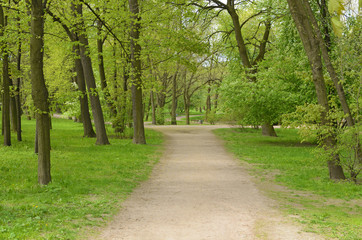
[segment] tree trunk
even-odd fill
[[[206,111],[208,114],[211,110],[211,98],[210,94],[211,92],[211,88],[209,85],[208,90],[207,98],[206,103]]]
[[[77,57],[78,55],[80,58],[80,50],[78,45],[73,47],[73,50],[76,56],[75,62],[76,80],[77,78],[78,91],[79,89],[81,95],[79,97],[81,113],[81,117],[83,126],[84,134],[85,135],[82,136],[91,138],[96,137],[96,133],[94,132],[93,128],[89,111],[88,98],[86,90],[86,86],[85,81],[83,68],[82,64],[81,59]]]
[[[262,126],[262,135],[265,136],[277,137],[277,135],[274,128],[272,124],[268,123],[264,123]]]
[[[138,0],[129,0],[129,6],[131,14],[130,38],[131,50],[132,86],[132,92],[133,114],[133,124],[134,130],[133,143],[138,144],[146,144],[143,116],[142,91],[141,66],[141,62],[140,58],[141,52],[141,47],[138,42],[139,37],[140,33],[140,20]]]
[[[98,30],[97,34],[98,36],[97,40],[98,60],[98,67],[100,76],[101,88],[104,94],[104,97],[106,101],[108,107],[110,111],[110,116],[112,117],[116,117],[117,115],[117,110],[112,102],[111,95],[110,97],[109,91],[107,88],[107,82],[106,78],[104,62],[103,51],[103,46],[105,39],[102,39],[101,33],[102,25],[102,24],[99,20],[97,23]]]
[[[227,7],[228,12],[232,19],[235,35],[236,40],[239,52],[239,55],[243,64],[244,67],[250,71],[250,70],[252,67],[249,58],[245,43],[241,32],[241,27],[238,15],[234,7],[235,6],[228,5],[228,9]]]
[[[4,146],[11,146],[11,142],[10,121],[10,90],[9,85],[10,81],[9,72],[9,59],[6,40],[2,41],[2,49],[3,69],[2,73],[3,77],[3,100],[2,104],[3,120],[2,126],[3,124]],[[7,18],[4,14],[4,12],[2,7],[0,4],[0,36],[4,36],[4,32],[6,24]]]
[[[177,77],[178,73],[176,72],[173,78],[172,91],[172,100],[171,117],[171,125],[177,125],[176,115],[177,105]]]
[[[319,105],[323,106],[323,110],[321,113],[321,123],[324,127],[330,125],[327,118],[327,114],[329,110],[328,100],[324,78],[323,73],[323,66],[320,53],[319,43],[317,37],[314,32],[310,17],[308,14],[309,2],[296,0],[288,0],[290,11],[296,25],[307,55],[309,60],[313,75],[313,80],[315,87]],[[331,179],[345,179],[344,173],[339,161],[338,155],[334,155],[328,162],[328,166]],[[323,142],[323,147],[328,151],[335,149],[335,141],[333,138],[333,133],[329,133],[325,136],[322,136]]]
[[[151,99],[152,113],[152,124],[155,125],[156,125],[156,106],[154,97],[154,93],[151,89],[151,96],[150,94]]]
[[[186,125],[190,125],[190,113],[189,115],[190,107],[190,102],[187,96],[187,92],[185,93],[184,94],[184,104],[186,119]]]
[[[10,95],[10,116],[11,128],[13,132],[17,132],[17,125],[18,127],[17,120],[18,120],[17,113],[16,103],[15,92],[16,86],[15,89],[13,83],[11,79],[8,80],[10,80],[9,83],[10,89],[14,89],[13,93],[11,94]]]
[[[91,59],[88,53],[89,45],[88,38],[85,32],[83,32],[79,36],[79,40],[81,44],[80,49],[81,60],[83,68],[85,78],[91,104],[94,121],[96,132],[96,138],[97,136],[96,145],[106,145],[110,144],[107,136],[104,119],[101,105],[96,87],[95,79],[93,71]],[[82,16],[82,5],[77,5],[77,11],[80,16]],[[84,22],[81,23],[84,28],[84,23]],[[81,29],[84,31],[85,28]]]
[[[15,100],[16,104],[17,118],[17,139],[18,141],[22,141],[22,134],[21,117],[22,113],[21,106],[20,87],[21,83],[21,79],[19,76],[16,81]],[[18,45],[17,64],[17,69],[20,73],[21,69],[21,41],[19,41]]]
[[[42,185],[46,185],[51,181],[50,164],[50,130],[48,92],[45,83],[43,71],[43,62],[44,44],[43,40],[44,34],[44,2],[41,0],[32,0],[32,13],[31,30],[30,53],[31,74],[32,86],[32,94],[36,115],[38,138],[38,182]]]
[[[354,121],[348,104],[346,98],[343,87],[340,82],[339,78],[333,66],[329,56],[328,48],[330,44],[330,42],[326,42],[323,38],[321,33],[319,29],[319,27],[312,10],[309,4],[306,3],[305,6],[306,9],[306,13],[313,28],[315,36],[317,39],[322,55],[326,68],[334,84],[335,88],[337,91],[338,96],[348,124],[348,126],[354,126]],[[327,41],[330,41],[329,37],[328,39],[329,33],[325,36],[327,37]]]

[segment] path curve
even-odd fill
[[[165,153],[153,171],[149,180],[141,184],[122,205],[122,210],[104,230],[94,239],[151,240],[220,240],[279,239],[323,239],[309,233],[302,232],[300,227],[292,224],[273,208],[274,202],[263,195],[237,160],[225,151],[221,140],[214,136],[211,130],[219,126],[161,126],[153,128],[161,132],[166,136]]]

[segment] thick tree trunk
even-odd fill
[[[312,21],[308,15],[309,2],[296,0],[288,0],[290,11],[296,25],[307,55],[309,60],[313,75],[313,80],[315,87],[318,100],[318,104],[322,106],[323,110],[321,114],[321,122],[324,127],[330,125],[327,118],[327,114],[329,110],[328,100],[324,78],[323,73],[323,66],[320,53],[320,47],[318,39],[313,28]],[[328,162],[328,166],[331,179],[345,179],[342,167],[341,167],[338,155],[333,155]],[[328,151],[335,149],[335,141],[333,138],[333,133],[330,133],[325,136],[321,136],[323,140],[323,147]]]
[[[43,40],[44,34],[44,4],[42,0],[32,0],[32,12],[31,31],[30,54],[32,89],[32,94],[36,115],[38,142],[38,182],[42,185],[46,185],[51,181],[50,164],[50,130],[48,92],[45,83],[43,69],[43,49],[44,44]]]
[[[264,123],[262,126],[262,135],[265,136],[277,137],[277,135],[274,128],[272,124],[268,123]]]
[[[171,115],[171,125],[177,125],[176,115],[177,105],[177,77],[178,73],[176,72],[173,78],[172,87],[172,98]]]
[[[81,115],[82,123],[83,125],[84,135],[82,136],[91,138],[96,137],[96,133],[94,132],[93,128],[89,111],[88,98],[86,90],[86,86],[85,81],[83,68],[82,63],[80,58],[76,57],[75,62],[75,69],[77,76],[76,76],[78,88],[81,94],[79,98],[80,103]],[[79,46],[74,46],[73,49],[76,55],[80,57],[80,51]]]
[[[228,9],[227,7],[228,12],[232,19],[235,35],[236,40],[239,52],[239,55],[243,64],[243,66],[247,69],[251,69],[252,67],[251,63],[250,62],[247,50],[241,31],[241,27],[238,15],[234,7],[235,6],[228,5]]]
[[[2,121],[4,140],[4,146],[11,146],[11,140],[10,117],[10,90],[9,85],[10,81],[9,72],[9,58],[7,48],[6,40],[2,42],[2,52],[3,68],[2,72],[3,78],[3,100],[2,105],[3,119],[2,117],[3,123]],[[0,4],[0,36],[3,36],[6,24],[6,18],[2,7]]]
[[[90,100],[91,104],[94,121],[96,132],[96,138],[97,136],[96,145],[106,145],[110,144],[107,136],[104,119],[103,113],[98,93],[96,89],[95,77],[94,76],[91,59],[88,53],[89,45],[88,39],[85,32],[82,32],[79,36],[79,40],[81,44],[80,47],[80,52],[83,69]],[[78,5],[77,10],[79,15],[82,16],[82,5]],[[84,26],[84,23],[81,24]]]
[[[146,144],[143,116],[142,91],[141,68],[141,62],[140,58],[141,52],[141,47],[138,42],[139,37],[140,33],[140,21],[138,0],[129,0],[129,6],[131,14],[132,14],[131,19],[130,33],[131,41],[131,49],[132,85],[132,92],[133,114],[133,124],[134,130],[133,143],[138,144]]]

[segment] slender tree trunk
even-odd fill
[[[321,58],[318,39],[313,29],[313,26],[307,12],[309,7],[309,2],[302,0],[288,0],[290,11],[296,25],[307,55],[309,60],[313,75],[313,80],[315,87],[319,105],[323,107],[323,111],[321,113],[321,124],[328,127],[329,123],[327,116],[329,109],[327,93],[323,73],[323,66]],[[328,162],[329,173],[331,179],[345,179],[338,155],[334,154],[330,158]],[[323,147],[328,151],[333,151],[336,142],[333,136],[333,133],[329,133],[322,137],[323,141]]]
[[[215,97],[214,104],[214,108],[217,109],[218,107],[218,99],[219,95],[218,92],[216,92]]]
[[[116,117],[117,115],[117,110],[112,102],[112,100],[108,89],[107,88],[108,84],[107,83],[105,71],[104,60],[103,51],[103,47],[105,39],[102,39],[101,32],[102,27],[102,23],[98,21],[97,25],[98,29],[97,47],[98,53],[98,67],[100,76],[101,88],[104,94],[105,99],[108,107],[110,111],[110,116],[112,117]]]
[[[96,130],[96,138],[97,136],[96,145],[106,145],[110,144],[107,136],[103,114],[103,113],[98,93],[96,89],[95,77],[94,76],[91,59],[88,53],[89,45],[88,38],[84,30],[84,22],[82,22],[82,32],[79,36],[79,40],[81,44],[80,47],[80,52],[83,69],[87,87],[91,104],[94,121],[95,126]],[[77,11],[80,17],[82,15],[82,5],[77,5]]]
[[[81,117],[83,126],[84,134],[85,135],[82,136],[91,138],[96,137],[96,133],[94,132],[93,128],[89,111],[88,98],[86,90],[86,86],[85,81],[83,68],[82,63],[80,58],[76,57],[74,61],[75,61],[75,69],[77,76],[76,76],[78,88],[81,94],[79,98],[81,111]],[[80,50],[78,45],[76,45],[72,48],[76,55],[80,57]]]
[[[172,100],[171,117],[171,125],[177,125],[176,115],[177,103],[177,77],[178,73],[176,72],[173,78],[172,91]]]
[[[151,89],[151,93],[150,95],[151,99],[152,113],[152,124],[154,125],[158,124],[156,122],[156,106],[154,97],[154,93]]]
[[[16,103],[17,121],[17,139],[18,141],[22,141],[22,134],[21,117],[22,113],[21,106],[21,100],[20,91],[21,79],[19,76],[16,81],[15,101]],[[19,41],[18,45],[17,64],[17,69],[20,73],[21,69],[21,41]]]
[[[129,0],[129,6],[131,14],[131,27],[130,31],[131,43],[131,51],[132,83],[132,92],[133,112],[134,134],[133,139],[133,143],[138,144],[146,144],[144,129],[143,115],[142,92],[141,67],[141,62],[140,58],[141,52],[141,47],[138,42],[139,37],[140,33],[140,21],[138,0]]]
[[[206,111],[208,114],[211,110],[211,97],[210,95],[211,91],[211,87],[208,87],[208,93],[206,103]]]
[[[13,83],[11,79],[8,80],[10,80],[9,83],[10,89],[14,89],[14,90],[10,95],[10,116],[11,128],[13,132],[17,132],[17,126],[18,126],[17,122],[18,118],[17,115],[16,102],[15,93],[16,95],[15,89]]]
[[[45,83],[43,69],[43,60],[44,44],[43,40],[44,34],[44,14],[45,2],[42,0],[32,0],[32,13],[31,30],[30,53],[32,88],[32,95],[35,108],[37,125],[38,139],[38,182],[42,185],[46,185],[51,181],[50,164],[50,130],[48,92]]]
[[[3,124],[4,146],[11,146],[11,142],[10,119],[10,92],[9,85],[10,81],[9,72],[9,59],[6,40],[2,40],[2,51],[3,69],[2,73],[3,77],[3,100],[2,104],[3,120]],[[4,32],[7,20],[7,18],[4,14],[4,12],[2,7],[0,4],[0,36],[4,36]]]

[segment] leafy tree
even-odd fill
[[[39,184],[46,185],[51,181],[50,166],[50,120],[48,96],[48,91],[45,84],[43,68],[44,42],[44,10],[46,6],[46,1],[40,0],[32,0],[31,5],[31,13],[32,17],[31,26],[31,33],[32,35],[30,45],[31,76],[32,82],[32,95],[35,107],[37,135],[38,135],[38,179]]]

